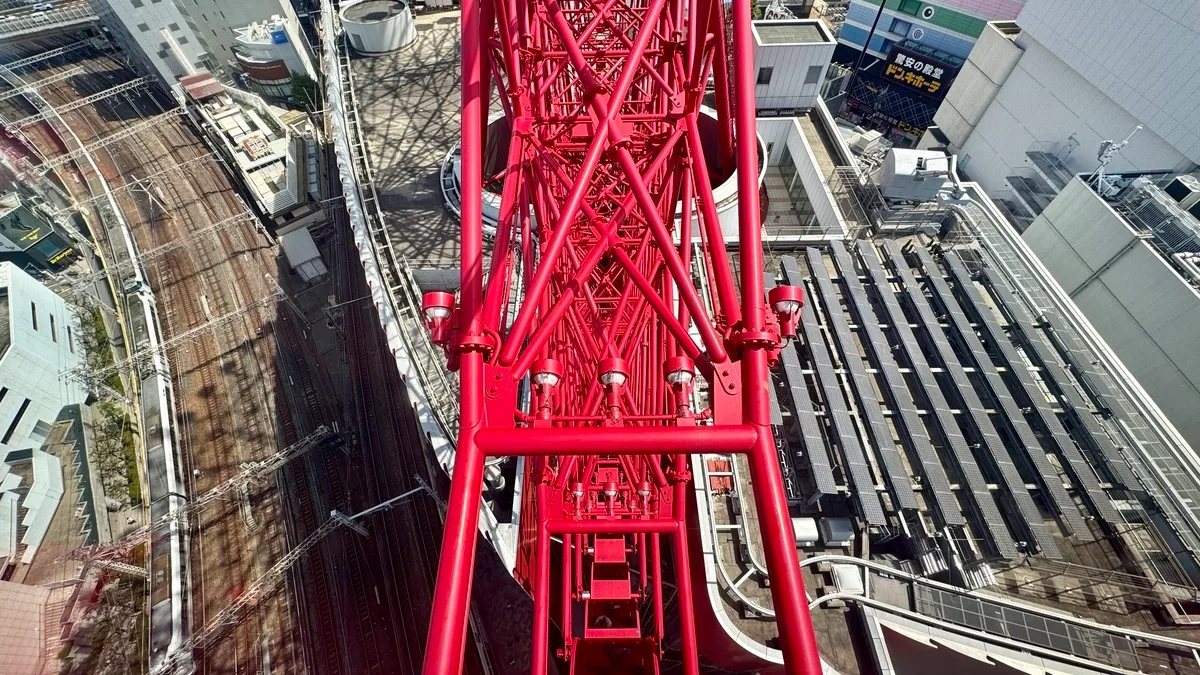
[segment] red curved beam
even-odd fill
[[[534,595],[533,672],[546,672],[551,622],[563,630],[563,658],[573,673],[656,671],[663,648],[662,537],[671,538],[684,672],[698,673],[698,651],[686,531],[691,453],[744,453],[750,465],[786,673],[816,675],[820,666],[769,420],[769,359],[779,347],[779,322],[763,295],[756,142],[734,143],[735,138],[756,139],[753,58],[748,0],[732,4],[733,46],[727,51],[722,0],[485,0],[464,3],[462,14],[462,271],[459,306],[447,317],[445,296],[429,299],[430,321],[460,373],[462,415],[424,671],[427,675],[456,675],[462,668],[485,457],[524,455],[526,472],[517,576]],[[511,128],[506,166],[493,177],[504,182],[490,270],[484,271],[481,199],[486,117],[493,82],[505,87],[498,92]],[[737,168],[740,290],[732,277],[711,186]],[[710,72],[717,84],[716,162],[705,162],[697,120]],[[701,377],[707,380],[706,410],[693,409],[692,386]],[[693,282],[694,267],[711,278],[708,297]],[[520,383],[532,383],[528,407],[517,409]]]

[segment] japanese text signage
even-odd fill
[[[935,95],[940,98],[945,92],[946,82],[952,78],[956,72],[956,68],[909,50],[899,47],[893,47],[890,52],[883,73],[884,79],[898,83],[927,95]]]

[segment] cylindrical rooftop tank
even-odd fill
[[[356,52],[366,55],[374,55],[393,51],[409,45],[415,40],[417,34],[409,5],[403,0],[363,0],[344,7],[340,14],[342,24],[352,47]]]

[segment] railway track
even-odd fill
[[[432,595],[441,522],[434,501],[420,496],[403,507],[370,517],[368,540],[346,531],[335,532],[290,574],[289,592],[268,598],[226,638],[198,658],[198,672],[263,672],[267,661],[274,672],[411,674],[419,671]],[[343,422],[356,442],[350,453],[316,452],[284,468],[276,478],[277,490],[258,499],[253,506],[256,529],[248,530],[235,503],[204,513],[192,535],[193,600],[192,626],[200,628],[281,554],[320,526],[332,507],[352,514],[415,487],[414,475],[428,475],[422,436],[369,303],[354,303],[345,312],[345,356],[350,372],[344,387]],[[188,491],[197,495],[230,477],[242,461],[263,458],[335,417],[335,407],[309,366],[315,358],[303,335],[307,327],[280,302],[273,313],[263,307],[175,349],[171,355]],[[95,152],[99,168],[112,187],[143,252],[244,210],[220,168],[180,117]],[[273,248],[250,225],[240,225],[155,258],[146,266],[157,295],[166,339],[277,292],[269,278],[278,278]],[[22,73],[28,81],[48,80],[39,90],[52,105],[63,105],[133,78],[114,58],[88,48],[42,62]],[[167,99],[136,92],[107,99],[62,115],[82,142],[89,143],[161,113]],[[341,302],[365,295],[364,283],[344,224],[336,229],[334,287]],[[25,135],[43,159],[67,153],[50,123],[29,125]],[[57,173],[76,201],[87,200],[87,170],[70,163]],[[37,111],[19,96],[0,102],[0,115],[14,121]],[[26,50],[0,52],[0,60],[11,60],[67,43],[59,38]],[[152,194],[133,186],[135,179],[161,175]],[[48,79],[80,67],[83,71],[57,81]],[[467,671],[480,672],[472,651]]]
[[[232,476],[242,461],[265,458],[281,447],[274,412],[271,371],[275,355],[274,336],[256,309],[171,353],[189,490],[199,494]],[[153,248],[244,209],[216,162],[192,161],[210,153],[179,118],[96,152],[96,162],[114,190],[142,251]],[[268,242],[246,225],[164,255],[148,269],[162,308],[163,332],[167,340],[216,316],[245,307],[275,292],[263,277],[277,267]],[[275,496],[268,494],[253,505],[257,529],[248,533],[235,506],[204,514],[193,536],[193,625],[198,629],[287,549]],[[286,593],[270,597],[225,640],[202,656],[199,672],[259,672],[268,667],[286,672],[306,672],[305,658],[292,645],[292,611]],[[51,78],[71,68],[83,71],[39,88],[39,94],[56,107],[133,78],[114,58],[87,48],[36,64],[21,75],[30,82]],[[85,144],[160,113],[166,98],[137,92],[110,98],[63,114],[64,120]],[[155,201],[134,190],[121,189],[137,178],[166,171],[189,162],[191,174],[186,180],[161,180]],[[40,123],[27,127],[25,136],[43,158],[66,153],[52,125]],[[58,172],[63,184],[79,203],[90,197],[83,185],[87,173],[74,165]],[[0,102],[0,113],[11,121],[32,114],[33,108],[19,96]],[[58,40],[4,53],[0,60],[8,61],[63,44]]]

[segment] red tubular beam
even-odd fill
[[[745,453],[754,448],[761,432],[751,425],[731,426],[667,427],[585,427],[527,428],[484,428],[473,437],[482,456],[558,456],[611,454],[644,455],[685,453]],[[766,442],[774,444],[768,434]]]
[[[531,669],[531,673],[546,673],[548,664],[550,615],[550,536],[545,526],[538,528],[537,541],[537,574],[535,582]],[[544,483],[538,483],[537,490],[539,520],[545,517],[542,511],[548,509],[550,502],[547,488]]]
[[[426,675],[455,675],[461,672],[465,651],[479,508],[485,458],[475,444],[474,437],[483,420],[483,354],[477,351],[467,351],[460,355],[460,428],[431,615],[431,629],[427,640],[422,672]],[[482,8],[479,2],[467,2],[462,10],[462,91],[461,164],[462,170],[461,233],[461,312],[468,333],[478,331],[482,294],[482,136],[484,119],[480,29]]]
[[[694,606],[686,527],[687,483],[679,479],[674,486],[674,493],[680,536],[677,537],[673,547],[678,598],[680,606],[690,608]],[[680,628],[684,669],[685,675],[698,675],[698,644],[694,614],[690,611],[680,611]],[[687,471],[687,459],[685,455],[677,454],[672,462],[676,475],[681,475]]]
[[[754,449],[748,457],[776,615],[785,668],[788,675],[813,675],[821,672],[820,658],[808,606],[778,461],[770,427],[768,388],[770,379],[765,346],[747,343],[742,359],[744,391],[744,421],[759,429]],[[735,122],[739,196],[739,231],[741,263],[741,285],[744,329],[749,332],[763,331],[766,323],[759,199],[754,87],[755,77],[750,2],[732,2],[734,45]]]
[[[680,523],[674,520],[666,519],[653,519],[647,520],[629,519],[613,520],[604,520],[558,521],[550,521],[546,526],[550,534],[555,535],[563,534],[594,535],[614,534],[629,535],[645,533],[650,534],[678,534],[682,531]]]

